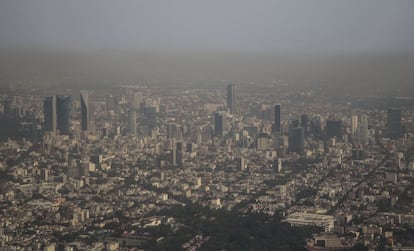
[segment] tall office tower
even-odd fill
[[[21,112],[22,110],[17,101],[16,97],[7,97],[4,101],[4,114],[5,118],[10,119],[16,119],[22,116]]]
[[[226,112],[220,111],[218,111],[214,113],[214,135],[220,137],[224,136],[225,130],[225,122]]]
[[[176,149],[177,151],[181,151],[182,153],[183,149],[183,142],[177,142],[176,145]]]
[[[46,97],[44,101],[44,126],[45,130],[51,132],[55,133],[57,128],[57,107],[56,96],[49,96],[51,97]]]
[[[230,114],[234,114],[236,111],[236,91],[235,84],[228,84],[227,87],[227,106],[230,113]]]
[[[304,128],[300,127],[295,127],[297,128],[292,128],[289,134],[289,142],[288,140],[289,146],[288,145],[290,152],[302,153],[304,150]]]
[[[144,106],[143,109],[143,113],[145,117],[145,125],[152,129],[155,127],[157,116],[157,110],[155,106]]]
[[[70,132],[71,118],[71,105],[72,107],[71,97],[66,95],[59,95],[56,97],[57,111],[57,128],[61,134],[69,134]]]
[[[170,164],[173,166],[177,166],[177,152],[174,148],[172,151],[171,149],[170,158]]]
[[[323,138],[323,130],[326,128],[324,127],[325,119],[320,115],[315,115],[309,122],[309,132],[315,137],[319,139]]]
[[[351,134],[353,138],[355,138],[358,128],[358,115],[352,115],[351,120]]]
[[[89,110],[88,97],[88,93],[85,91],[81,91],[80,94],[81,112],[81,127],[82,131],[88,131],[89,127]]]
[[[361,115],[360,119],[359,130],[358,129],[359,133],[360,143],[363,144],[368,144],[369,129],[368,128],[368,119],[367,115]]]
[[[185,126],[183,128],[183,136],[187,137],[191,137],[193,133],[193,126],[191,122],[187,122]]]
[[[278,133],[282,132],[281,131],[281,106],[280,104],[276,104],[274,107],[274,117],[273,132]]]
[[[360,126],[358,122],[358,115],[352,115],[351,118],[351,135],[352,143],[355,145],[359,145],[361,143],[360,140]]]
[[[128,133],[132,135],[135,135],[137,133],[136,118],[136,111],[134,109],[130,109],[128,112]]]
[[[308,115],[306,114],[302,114],[301,116],[300,125],[301,127],[306,128],[308,127]]]
[[[178,133],[178,128],[176,123],[168,123],[167,126],[166,130],[167,132],[167,138],[169,139],[176,138]]]
[[[327,120],[326,127],[326,132],[328,137],[330,138],[334,137],[341,138],[342,136],[342,121],[340,120],[334,120],[330,119],[332,120]]]
[[[387,115],[387,128],[388,136],[393,139],[399,138],[400,137],[402,133],[401,114],[401,110],[399,109],[389,109]]]

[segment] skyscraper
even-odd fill
[[[402,132],[401,115],[401,110],[399,109],[389,109],[387,115],[387,128],[388,136],[391,138],[395,139],[400,137]]]
[[[17,97],[7,97],[4,101],[4,114],[6,118],[11,119],[16,119],[20,117],[21,117],[21,108],[18,104],[16,98]]]
[[[280,104],[276,104],[274,107],[274,119],[273,132],[278,133],[282,132],[281,131],[281,106]]]
[[[330,119],[332,120],[327,120],[326,125],[326,133],[329,138],[335,137],[339,138],[338,139],[342,137],[342,121],[340,120],[336,120]]]
[[[235,84],[231,84],[231,83],[227,85],[227,106],[230,113],[230,114],[234,114],[236,111],[236,91]]]
[[[44,101],[44,124],[45,130],[51,132],[55,133],[57,128],[57,111],[56,96],[49,96],[51,97],[46,97]]]
[[[317,115],[313,117],[309,122],[310,133],[314,135],[315,137],[320,138],[322,137],[323,125],[324,120],[321,115]]]
[[[166,127],[167,133],[167,138],[169,139],[176,138],[177,134],[178,128],[176,123],[167,123],[167,129]]]
[[[128,133],[132,135],[135,135],[137,132],[136,127],[136,111],[134,109],[130,109],[128,113]]]
[[[57,128],[60,132],[62,134],[68,134],[70,133],[71,117],[71,105],[72,107],[71,97],[66,95],[59,95],[56,97],[57,111]]]
[[[144,106],[143,109],[143,113],[145,117],[145,121],[144,122],[145,126],[146,126],[152,130],[155,126],[157,118],[157,110],[155,106]]]
[[[301,116],[300,123],[301,127],[306,128],[308,127],[308,115],[306,114],[302,114]]]
[[[352,115],[351,120],[351,133],[352,137],[355,137],[358,129],[358,115]]]
[[[300,127],[295,127],[297,128],[292,128],[289,134],[289,149],[291,152],[295,152],[301,154],[304,150],[304,128]]]
[[[89,127],[89,113],[88,98],[88,94],[86,91],[82,91],[80,92],[81,118],[81,127],[82,131],[88,131]]]
[[[225,130],[225,119],[226,113],[222,111],[218,111],[214,113],[214,135],[220,137],[224,136]]]
[[[368,138],[369,134],[368,125],[368,119],[367,115],[361,115],[360,120],[359,131],[360,143],[363,144],[368,144]]]

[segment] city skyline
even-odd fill
[[[55,0],[2,0],[0,8],[0,250],[31,251],[147,251],[170,250],[196,251],[211,250],[243,251],[247,250],[306,251],[318,250],[377,251],[414,250],[414,5],[414,1],[396,0],[299,1],[235,0],[201,2],[189,0],[165,1]]]
[[[13,90],[0,96],[0,162],[6,174],[1,181],[0,203],[16,205],[3,210],[3,218],[10,222],[0,233],[3,247],[15,247],[27,237],[27,231],[43,230],[31,237],[50,250],[69,249],[79,246],[88,249],[101,246],[99,237],[106,241],[106,246],[120,251],[130,248],[192,247],[201,246],[209,251],[228,245],[230,250],[243,250],[229,245],[246,245],[246,239],[237,237],[234,242],[221,239],[235,231],[252,234],[257,241],[250,245],[257,247],[268,246],[271,251],[280,245],[288,245],[288,250],[301,247],[328,247],[335,244],[344,247],[395,247],[394,242],[401,241],[403,246],[410,243],[399,231],[413,222],[411,193],[414,164],[410,147],[414,144],[413,129],[413,100],[382,96],[362,102],[360,96],[348,96],[346,101],[330,98],[318,88],[301,87],[300,92],[278,85],[267,87],[237,82],[237,109],[244,112],[228,115],[228,87],[225,83],[216,87],[190,89],[184,85],[174,90],[155,87],[114,84],[110,87],[77,91],[73,99],[62,90],[55,95],[43,95],[54,91],[45,89],[41,93],[18,94]],[[263,229],[271,218],[274,229],[284,228],[286,238],[280,238],[270,231],[263,237]],[[175,222],[189,222],[194,229],[179,236],[174,230]],[[236,222],[255,221],[254,229],[225,223],[234,216]],[[62,231],[62,236],[44,238],[44,225],[54,232]],[[389,216],[396,221],[385,233],[378,230],[389,225]],[[199,224],[220,229],[220,234],[205,228],[198,228]],[[65,121],[68,132],[58,128],[59,121]],[[134,242],[138,236],[145,234],[146,238],[139,242]],[[165,226],[165,234],[153,230]],[[176,215],[181,210],[195,210],[181,215]],[[350,237],[349,232],[359,232],[359,237]],[[177,237],[155,242],[168,235]],[[218,220],[211,219],[224,214],[225,218]],[[108,232],[107,237],[100,237],[103,230]],[[70,236],[78,243],[65,241]],[[374,237],[363,229],[375,232]],[[307,231],[306,237],[297,231]],[[52,217],[43,217],[46,211]],[[24,217],[15,218],[16,212]],[[83,241],[87,235],[91,242]],[[150,217],[155,212],[160,216]]]

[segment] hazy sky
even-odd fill
[[[137,50],[202,51],[293,52],[307,52],[311,53],[330,52],[342,53],[372,51],[414,51],[414,1],[410,0],[290,0],[281,1],[275,0],[266,1],[262,0],[147,0],[0,0],[0,49],[17,48],[49,48]]]

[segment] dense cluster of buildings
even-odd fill
[[[182,226],[175,219],[159,213],[164,208],[192,203],[211,208],[284,215],[286,221],[294,226],[311,225],[322,227],[320,234],[313,239],[312,247],[329,248],[330,244],[338,248],[348,247],[358,243],[374,250],[382,245],[394,248],[414,245],[402,232],[414,226],[414,130],[412,104],[396,107],[361,108],[320,99],[317,92],[310,90],[303,92],[280,90],[276,93],[244,85],[229,84],[224,91],[207,89],[175,90],[134,86],[123,86],[110,89],[81,91],[79,95],[1,95],[1,120],[0,167],[3,176],[0,187],[0,247],[9,250],[119,250],[136,247],[149,239],[162,240],[158,233],[148,234],[154,226],[167,225],[173,230]],[[187,247],[194,247],[208,241],[209,237],[205,236],[183,243]]]

